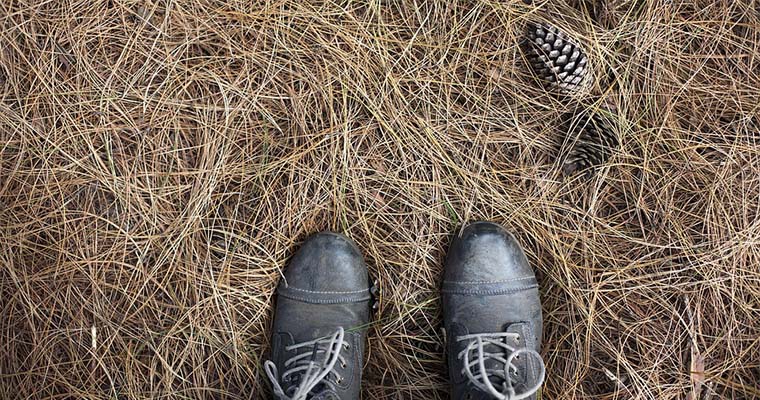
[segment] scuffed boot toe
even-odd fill
[[[448,255],[445,276],[446,281],[482,283],[512,279],[531,278],[534,274],[519,244],[512,234],[501,226],[491,222],[476,222],[467,225],[460,236],[455,238],[451,245]]]
[[[285,273],[285,284],[292,289],[308,292],[324,292],[347,293],[367,290],[369,283],[366,265],[359,250],[351,240],[341,234],[329,232],[322,232],[313,235],[307,239],[293,257]]]

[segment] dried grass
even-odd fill
[[[760,13],[758,1],[613,1],[601,2],[443,1],[299,2],[112,0],[31,1],[9,0],[0,3],[0,224],[0,398],[263,398],[269,391],[261,366],[267,351],[273,291],[290,254],[307,234],[330,228],[357,240],[382,288],[381,308],[371,328],[363,397],[374,399],[426,399],[447,398],[438,290],[447,242],[465,220],[486,219],[503,223],[518,235],[539,275],[545,315],[544,355],[549,369],[543,399],[605,399],[760,398],[760,150]],[[597,86],[616,105],[621,151],[590,181],[560,178],[557,161],[558,119],[569,106],[546,94],[524,70],[518,45],[521,24],[530,19],[546,19],[587,45],[599,76],[612,76]]]

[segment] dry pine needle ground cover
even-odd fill
[[[379,309],[369,333],[363,393],[369,399],[446,399],[446,384],[438,290],[446,246],[465,220],[492,219],[515,231],[539,277],[545,320],[544,356],[548,370],[543,399],[747,399],[760,397],[760,142],[758,111],[760,100],[760,3],[748,0],[555,2],[379,0],[368,1],[118,0],[4,0],[0,10],[0,398],[189,398],[264,398],[270,394],[261,365],[268,348],[273,292],[282,268],[301,240],[319,230],[341,231],[358,242],[382,288]],[[550,21],[586,45],[596,77],[595,95],[580,99],[588,108],[612,102],[620,148],[593,178],[562,177],[557,148],[562,139],[559,118],[571,107],[539,87],[524,64],[518,41],[528,20]]]

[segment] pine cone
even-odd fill
[[[593,83],[593,77],[590,70],[586,53],[565,34],[552,26],[540,23],[529,23],[527,29],[527,38],[523,45],[527,60],[533,70],[546,87],[556,90],[560,94],[573,96],[586,93]]]
[[[605,164],[619,146],[619,141],[608,119],[598,112],[584,111],[578,114],[566,114],[567,138],[564,145],[566,150],[561,153],[566,155],[562,168],[563,174],[567,176],[579,171],[585,171],[586,177],[591,177],[594,172],[594,167]]]

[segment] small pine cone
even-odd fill
[[[585,111],[578,114],[570,114],[566,115],[567,136],[564,144],[565,150],[561,153],[566,156],[562,168],[563,174],[567,176],[579,171],[585,171],[586,177],[591,177],[594,172],[594,167],[605,164],[619,146],[619,141],[609,120],[599,112]]]
[[[527,60],[532,69],[545,86],[563,95],[574,96],[588,92],[593,83],[593,77],[589,68],[587,54],[564,33],[552,26],[540,23],[529,23],[527,27],[527,38],[523,44]]]

